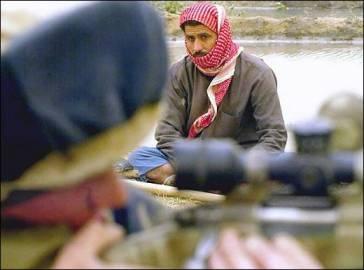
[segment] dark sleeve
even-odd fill
[[[277,89],[277,80],[274,73],[271,69],[267,69],[263,74],[254,87],[251,94],[251,100],[253,108],[253,115],[257,124],[257,132],[259,139],[258,144],[251,149],[263,149],[271,152],[284,151],[287,139],[287,134],[279,100]]]
[[[176,140],[186,137],[187,107],[186,99],[187,95],[182,82],[181,73],[181,63],[177,63],[170,68],[166,86],[165,95],[163,99],[163,106],[162,115],[155,132],[155,138],[157,141],[157,148],[167,155],[168,158],[172,165],[174,164],[173,145]]]

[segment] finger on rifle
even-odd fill
[[[286,255],[295,261],[296,265],[306,268],[313,269],[321,269],[322,267],[318,261],[295,239],[287,234],[279,234],[273,237],[273,242],[274,246],[279,250],[280,250],[282,254],[288,254]]]
[[[123,229],[119,226],[115,224],[108,222],[101,221],[98,217],[91,220],[79,230],[71,241],[67,245],[65,248],[70,249],[75,249],[75,252],[80,246],[84,249],[81,251],[85,254],[95,255],[97,254],[106,247],[118,241],[122,238],[123,234]],[[80,250],[76,251],[80,253]]]
[[[226,229],[222,231],[220,237],[219,242],[217,247],[211,255],[209,259],[209,268],[223,268],[227,269],[246,268],[256,268],[257,266],[254,262],[248,255],[244,247],[238,234],[235,230],[231,229]]]
[[[258,235],[249,235],[244,241],[244,246],[248,253],[253,257],[260,268],[269,269],[284,269],[282,268],[289,269],[297,267],[285,254],[278,251],[276,249],[270,241]]]

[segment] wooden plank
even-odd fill
[[[135,187],[147,192],[153,194],[161,196],[171,196],[175,197],[186,198],[203,202],[219,202],[224,200],[225,196],[223,195],[206,192],[191,190],[178,190],[176,187],[165,185],[136,181],[137,180],[121,179],[124,181]]]

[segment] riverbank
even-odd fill
[[[214,3],[224,6],[228,17],[231,23],[234,38],[239,39],[259,39],[302,40],[316,39],[335,41],[346,41],[363,39],[363,1],[211,1]],[[179,14],[186,7],[196,1],[150,1],[161,13],[165,20],[165,26],[166,32],[170,39],[176,39],[183,38],[183,34],[179,26]]]
[[[286,39],[295,40],[319,39],[329,41],[347,41],[363,39],[363,18],[355,17],[344,18],[326,17],[320,17],[314,18],[294,16],[285,18],[276,18],[260,16],[249,17],[229,16],[232,27],[233,36],[238,39],[278,39],[282,40]],[[180,39],[184,37],[178,22],[179,16],[175,14],[166,13],[164,15],[166,32],[170,39]]]
[[[312,38],[307,38],[295,39],[284,37],[277,37],[273,39],[267,38],[260,38],[252,36],[248,36],[244,38],[233,39],[235,42],[243,44],[261,44],[259,43],[267,44],[265,43],[274,44],[342,44],[363,45],[363,38],[355,38],[351,40],[333,40],[329,38],[322,37]],[[169,47],[178,47],[184,44],[184,37],[167,37],[167,43]]]
[[[238,1],[212,1],[224,6],[232,26],[233,38],[241,40],[258,42],[303,43],[318,42],[322,43],[341,42],[359,44],[363,42],[363,1]],[[37,23],[62,11],[82,4],[76,2],[65,3],[61,6],[57,5],[51,6],[45,2],[39,2],[28,5],[15,5],[17,2],[2,1],[1,20],[1,52],[5,49],[12,38],[19,33],[25,31]],[[183,40],[183,34],[179,26],[179,15],[182,9],[196,1],[149,1],[158,10],[164,19],[167,40],[172,41]],[[91,1],[84,1],[82,5],[86,4]]]

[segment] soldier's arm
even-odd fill
[[[96,217],[91,220],[78,231],[73,237],[59,252],[52,266],[53,269],[134,269],[151,268],[143,266],[122,264],[115,265],[103,262],[100,258],[99,255],[104,249],[121,240],[124,232],[120,226],[102,221],[99,217]]]

